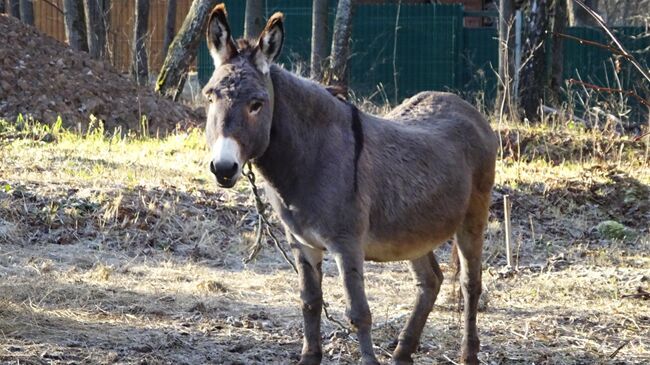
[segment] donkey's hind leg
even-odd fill
[[[412,274],[415,280],[418,293],[416,298],[414,310],[400,334],[398,345],[393,354],[393,363],[397,365],[413,363],[411,356],[417,349],[423,329],[426,323],[429,314],[432,309],[440,288],[443,278],[442,272],[433,253],[431,252],[426,255],[411,261],[410,266]]]
[[[481,279],[482,269],[482,262],[481,258],[484,232],[487,220],[490,197],[489,194],[475,194],[472,198],[469,210],[460,228],[457,232],[457,238],[460,269],[460,281],[464,302],[464,329],[461,350],[461,364],[478,364],[478,355],[480,344],[476,322],[477,320],[478,304],[482,289]]]

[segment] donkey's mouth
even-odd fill
[[[239,178],[239,174],[238,174],[232,178],[222,177],[218,177],[216,178],[217,182],[218,185],[223,188],[231,188],[235,185]]]

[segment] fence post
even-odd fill
[[[503,196],[504,214],[505,237],[505,241],[507,262],[507,267],[512,269],[513,265],[512,255],[511,228],[511,219],[510,215],[511,211],[511,204],[509,196],[507,194]]]

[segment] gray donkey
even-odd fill
[[[417,291],[414,310],[401,333],[393,357],[393,364],[409,364],[444,278],[432,251],[456,233],[460,265],[460,279],[464,301],[464,326],[461,361],[470,364],[478,363],[479,340],[476,323],[478,301],[481,291],[481,253],[495,171],[497,142],[493,131],[477,110],[456,96],[448,93],[423,92],[405,102],[383,118],[363,113],[350,104],[334,96],[318,83],[297,76],[272,63],[280,53],[284,38],[283,15],[277,12],[269,20],[257,41],[233,40],[224,7],[222,3],[212,11],[207,28],[207,41],[216,69],[203,91],[208,100],[206,133],[212,156],[210,167],[220,187],[231,188],[240,177],[243,165],[250,159],[265,179],[267,195],[285,227],[298,266],[304,323],[304,339],[300,364],[320,364],[322,356],[320,326],[323,301],[321,287],[323,254],[327,251],[335,258],[345,291],[348,318],[358,337],[362,364],[377,364],[371,337],[371,315],[364,288],[364,260],[385,261],[409,260]]]

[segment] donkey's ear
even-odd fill
[[[219,66],[238,54],[237,48],[233,39],[229,24],[227,18],[227,13],[224,3],[217,5],[212,11],[208,23],[206,35],[207,37],[207,44],[215,65],[215,69],[219,67]]]
[[[277,59],[280,53],[283,44],[284,36],[284,26],[283,28],[284,14],[277,12],[271,16],[259,37],[258,42],[258,52],[256,53],[255,62],[258,69],[264,74],[269,73],[270,63]]]

